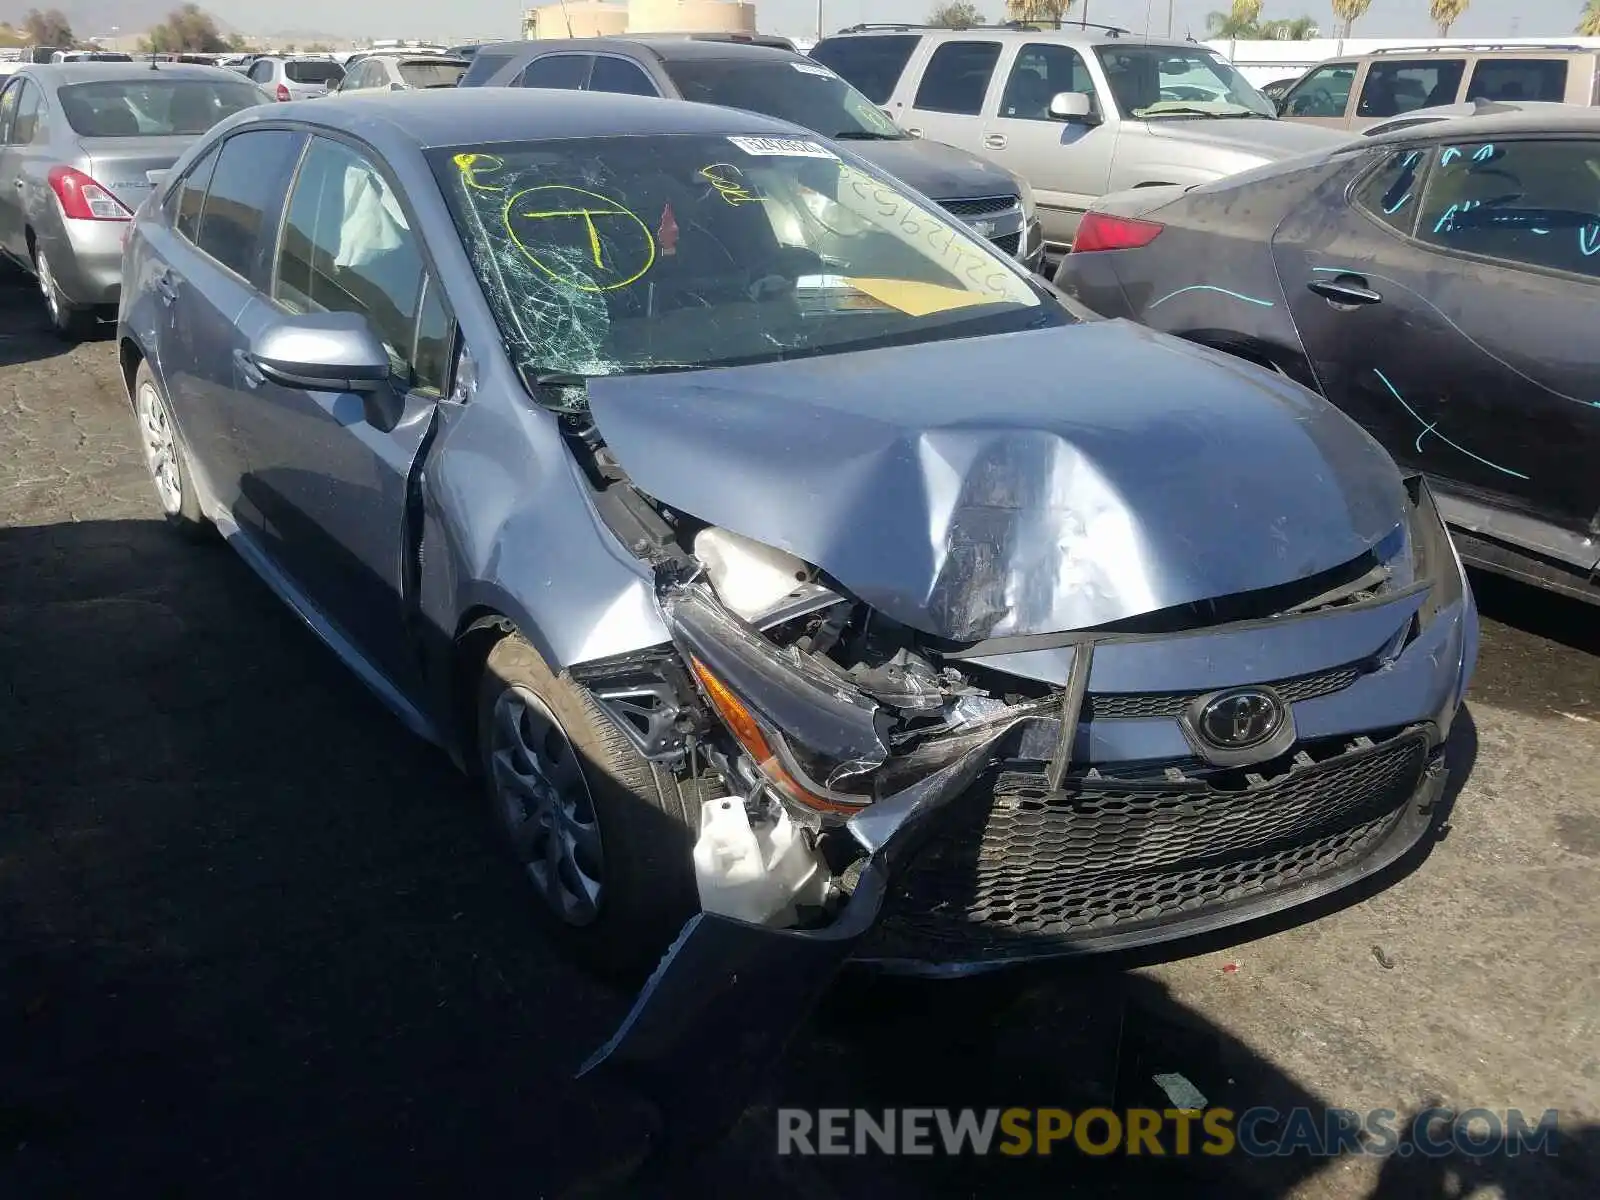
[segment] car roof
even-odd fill
[[[16,73],[27,74],[50,86],[97,81],[130,81],[149,78],[152,73],[170,78],[211,79],[226,79],[236,82],[240,77],[237,73],[218,66],[169,62],[152,63],[148,60],[136,59],[130,62],[91,61],[54,64],[27,64]]]
[[[337,103],[311,100],[260,106],[243,114],[239,125],[294,119],[364,137],[385,151],[548,139],[633,135],[646,137],[680,134],[723,136],[750,134],[816,138],[816,133],[768,117],[699,103],[601,92],[499,88],[471,88],[341,95]]]
[[[1600,110],[1583,106],[1550,104],[1536,111],[1525,110],[1464,116],[1422,124],[1372,137],[1369,144],[1382,144],[1394,141],[1407,141],[1419,136],[1434,138],[1457,136],[1474,141],[1489,137],[1529,133],[1576,134],[1600,135]]]
[[[628,49],[646,53],[660,61],[710,61],[714,60],[791,61],[805,57],[796,52],[781,48],[742,42],[665,34],[635,37],[621,36],[505,42],[483,45],[479,53],[508,53],[529,57],[552,51],[593,53]]]
[[[1140,35],[1117,27],[1089,25],[1085,27],[1064,23],[1060,29],[1046,30],[984,26],[958,30],[909,24],[860,25],[848,27],[826,37],[822,41],[850,38],[866,38],[889,35],[919,35],[944,40],[1018,41],[1079,44],[1155,46],[1177,50],[1215,52],[1203,43]]]

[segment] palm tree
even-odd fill
[[[1210,12],[1206,18],[1207,31],[1218,39],[1245,40],[1259,38],[1261,31],[1259,19],[1263,0],[1234,0],[1229,12]]]
[[[1258,34],[1262,39],[1281,40],[1309,40],[1317,38],[1320,32],[1319,28],[1314,20],[1306,15],[1298,18],[1269,20],[1260,24]]]
[[[1072,0],[1008,0],[1005,7],[1007,20],[1028,24],[1035,24],[1059,27],[1072,6]]]
[[[1462,16],[1468,7],[1469,0],[1430,0],[1430,15],[1437,25],[1440,37],[1448,37],[1451,26]]]
[[[1600,0],[1589,0],[1580,18],[1580,23],[1576,30],[1579,35],[1600,37]]]
[[[1350,38],[1353,24],[1369,10],[1372,0],[1332,0],[1333,14],[1342,22],[1339,37]]]

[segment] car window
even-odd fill
[[[291,82],[304,85],[315,84],[338,83],[344,76],[344,70],[338,63],[331,60],[290,60],[285,63],[284,67],[286,78]]]
[[[882,36],[826,38],[813,48],[810,57],[829,67],[876,104],[887,104],[920,37],[914,34]]]
[[[262,60],[253,64],[249,71],[249,77],[259,82],[269,81],[273,75],[273,62]]]
[[[572,54],[554,54],[535,59],[523,72],[519,86],[532,88],[555,89],[580,89],[584,86],[593,56]]]
[[[1335,118],[1343,116],[1346,112],[1356,70],[1354,63],[1335,63],[1320,67],[1309,74],[1287,94],[1283,107],[1283,114],[1290,116]]]
[[[401,81],[413,88],[440,88],[455,87],[466,69],[465,64],[457,64],[437,62],[401,62],[397,67]]]
[[[1414,228],[1420,207],[1421,185],[1427,164],[1427,151],[1420,149],[1395,150],[1383,155],[1381,165],[1360,181],[1352,195],[1355,203],[1376,219],[1398,232],[1409,235]]]
[[[877,106],[827,68],[797,57],[783,61],[718,60],[670,61],[663,66],[681,96],[686,100],[752,111],[785,120],[831,137],[864,140],[897,140],[907,136]]]
[[[1094,95],[1094,85],[1082,57],[1070,47],[1045,43],[1025,45],[1020,51],[1007,81],[1000,108],[1001,117],[1025,120],[1048,121],[1050,101],[1057,93],[1070,92]]]
[[[1379,118],[1396,116],[1420,108],[1447,105],[1455,102],[1466,64],[1460,59],[1392,60],[1371,61],[1360,95],[1356,115],[1362,118]]]
[[[273,298],[294,312],[353,312],[365,315],[390,352],[397,377],[409,378],[424,269],[419,243],[391,186],[370,161],[346,145],[323,138],[313,138],[292,189],[274,273]]]
[[[8,142],[13,145],[27,145],[43,141],[47,132],[43,93],[37,85],[27,80],[23,80]]]
[[[58,95],[67,123],[82,137],[160,137],[202,134],[229,115],[268,102],[261,90],[241,80],[171,79],[150,71],[151,78],[74,84],[59,88]]]
[[[175,231],[192,243],[197,243],[205,200],[218,155],[214,146],[195,163],[169,195],[166,202],[168,213]]]
[[[24,81],[18,80],[5,87],[0,93],[0,145],[9,142],[12,122]]]
[[[371,85],[372,81],[371,62],[364,62],[357,65],[348,71],[340,86],[340,91],[348,91],[361,90]]]
[[[923,74],[913,105],[918,110],[966,115],[979,115],[1001,50],[999,43],[962,40],[944,42],[934,51]]]
[[[626,135],[443,147],[425,152],[510,357],[527,380],[550,371],[605,375],[635,370],[773,360],[1032,328],[1069,319],[1013,262],[917,193],[863,163],[847,163],[820,138],[673,134],[646,138]],[[582,403],[558,387],[550,403]]]
[[[478,86],[482,84],[511,62],[514,56],[512,53],[488,53],[481,51],[473,55],[471,63],[459,86]]]
[[[627,60],[606,55],[596,56],[588,84],[588,90],[595,91],[647,96],[655,96],[660,93],[648,76],[635,64]]]
[[[1111,43],[1094,47],[1121,115],[1138,119],[1227,119],[1252,115],[1275,118],[1277,109],[1221,56],[1203,46],[1181,47]]]
[[[231,136],[222,144],[207,194],[196,244],[209,255],[247,280],[251,278],[262,228],[275,229],[275,218],[281,203],[282,181],[290,176],[303,140],[301,134],[288,130],[249,130]]]
[[[448,387],[455,323],[438,281],[429,274],[423,278],[423,297],[417,320],[412,376],[412,388],[434,395],[444,395]]]
[[[1482,59],[1475,64],[1466,96],[1468,100],[1483,98],[1494,101],[1521,101],[1562,102],[1566,95],[1568,62],[1560,59]]]
[[[1600,140],[1465,142],[1436,147],[1416,234],[1421,240],[1440,246],[1517,263],[1600,278]]]

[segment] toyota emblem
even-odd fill
[[[1271,693],[1259,689],[1242,688],[1218,694],[1205,704],[1194,723],[1196,731],[1203,740],[1220,749],[1233,751],[1251,748],[1271,739],[1283,725],[1286,713],[1283,704]]]

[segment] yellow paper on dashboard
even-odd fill
[[[848,277],[845,281],[848,285],[883,304],[914,317],[922,317],[937,313],[995,302],[991,295],[926,282],[900,279]]]

